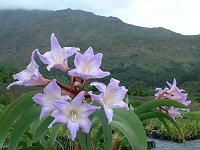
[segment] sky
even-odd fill
[[[127,23],[139,26],[146,27],[163,27],[172,31],[186,35],[195,35],[200,34],[200,0],[0,0],[0,9],[26,9],[30,10],[34,9],[49,10],[58,10],[70,8],[73,9],[79,9],[95,13],[95,14],[105,16],[112,16],[117,17],[123,21]]]

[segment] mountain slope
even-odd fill
[[[19,66],[26,66],[30,60],[31,51],[37,47],[42,52],[49,51],[49,38],[52,32],[54,32],[62,46],[73,46],[80,47],[83,52],[90,46],[93,47],[96,53],[101,51],[104,55],[103,62],[103,70],[109,70],[113,75],[111,76],[121,80],[125,83],[128,84],[137,80],[145,81],[150,86],[158,84],[167,80],[171,80],[175,77],[181,79],[182,75],[189,72],[200,64],[200,36],[185,36],[163,28],[147,28],[126,24],[119,19],[114,17],[108,17],[98,16],[92,13],[78,10],[65,9],[67,10],[51,11],[42,11],[36,10],[32,11],[18,10],[4,10],[0,11],[0,50],[1,54],[0,59],[0,63]]]

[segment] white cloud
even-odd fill
[[[100,15],[113,16],[117,17],[130,24],[147,27],[162,27],[167,28],[176,32],[184,34],[200,34],[200,21],[199,17],[200,11],[200,0],[0,0],[0,9],[16,9],[20,8],[27,9],[39,9],[54,10],[70,8],[75,9],[80,9],[93,12]]]

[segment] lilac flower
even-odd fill
[[[84,54],[84,55],[78,52],[77,52],[74,60],[74,64],[76,68],[77,69],[73,69],[67,72],[71,76],[76,76],[81,78],[85,80],[97,78],[102,78],[111,74],[108,72],[104,72],[99,68],[102,62],[102,58],[103,54],[101,53],[97,53],[99,54],[94,55],[93,50],[90,46],[85,53]]]
[[[94,86],[102,92],[102,93],[98,95],[92,94],[92,91],[88,92],[93,100],[94,100],[98,101],[101,106],[103,106],[105,113],[108,119],[109,124],[111,123],[113,115],[113,108],[121,108],[128,109],[128,105],[124,102],[122,101],[124,98],[128,90],[123,86],[120,87],[119,85],[120,81],[117,80],[112,78],[110,81],[110,82],[107,87],[102,83],[94,82],[90,84],[90,85]]]
[[[56,109],[52,114],[52,115],[55,119],[53,121],[49,126],[50,129],[55,123],[57,123],[66,124],[71,134],[71,137],[73,141],[76,137],[76,134],[80,126],[82,128],[83,132],[88,133],[92,124],[88,117],[90,115],[95,111],[98,109],[100,109],[100,107],[94,106],[86,103],[82,104],[82,102],[84,99],[85,91],[81,91],[70,103],[64,100],[55,101],[51,101],[51,103]]]
[[[191,102],[192,101],[188,101],[187,98],[188,93],[185,94],[180,92],[178,92],[170,98],[173,100],[175,100],[182,103],[186,106],[188,106]]]
[[[170,107],[170,110],[169,108],[168,113],[174,120],[179,117],[182,117],[180,113],[178,112],[179,110],[179,108]]]
[[[172,84],[171,85],[168,81],[167,83],[170,88],[167,92],[169,94],[176,94],[178,92],[182,92],[185,90],[179,89],[176,85],[176,80],[174,77],[174,80]]]
[[[31,60],[30,64],[26,67],[26,69],[14,75],[13,76],[14,79],[19,81],[17,81],[12,83],[7,87],[8,90],[11,86],[20,85],[29,86],[42,85],[46,85],[51,81],[49,80],[48,80],[42,77],[42,76],[39,71],[39,67],[36,63],[34,59],[35,51],[36,53],[37,49],[33,51],[32,54]]]
[[[164,90],[161,88],[156,88],[156,91],[158,91],[155,95],[155,99],[162,99],[169,98],[169,96],[170,95],[166,94],[166,90],[167,91],[170,89],[166,88]]]
[[[176,85],[176,81],[175,78],[173,82],[171,85],[168,81],[167,83],[170,88],[171,89],[165,88],[163,91],[162,88],[156,88],[157,92],[158,91],[155,95],[155,99],[169,99],[177,101],[185,105],[186,106],[187,106],[192,102],[187,100],[187,95],[189,95],[181,92],[185,91],[183,89],[179,89]],[[180,110],[189,111],[189,109],[182,109],[171,107],[168,110],[168,114],[174,119],[181,116],[179,112],[178,111]],[[162,108],[164,108],[163,106]]]
[[[51,82],[44,88],[43,93],[36,94],[33,98],[34,101],[38,104],[42,105],[42,109],[40,115],[40,119],[41,119],[55,110],[55,107],[50,103],[52,99],[53,100],[63,100],[70,99],[70,97],[66,95],[67,96],[61,96],[61,88],[57,85],[56,80],[54,80]]]
[[[47,69],[50,71],[51,68],[53,67],[65,72],[65,71],[69,70],[67,61],[69,57],[76,53],[80,49],[72,47],[67,47],[61,48],[61,47],[58,42],[54,34],[55,33],[52,33],[51,38],[51,51],[49,51],[45,53],[42,55],[38,52],[37,52],[40,58],[43,63],[48,64]]]

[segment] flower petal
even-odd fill
[[[14,82],[8,85],[7,88],[8,89],[10,89],[10,87],[18,85],[23,85],[23,82],[21,81],[17,81],[15,82]]]
[[[89,91],[88,93],[91,97],[91,99],[97,101],[102,107],[104,105],[103,102],[104,104],[103,99],[103,94],[99,94],[99,95],[92,94],[92,91]]]
[[[94,79],[97,78],[102,78],[110,75],[110,72],[105,72],[100,69],[97,69],[99,70],[95,70],[97,71],[90,76],[89,77]]]
[[[47,107],[43,106],[41,110],[40,117],[39,116],[40,120],[44,117],[51,113],[51,112],[55,109],[51,107]]]
[[[32,96],[33,101],[37,103],[37,104],[44,105],[46,104],[46,101],[43,100],[46,99],[46,95],[41,93],[39,93],[37,94],[33,97]]]
[[[83,76],[79,70],[77,69],[72,69],[68,71],[68,75],[71,76],[82,77]]]
[[[102,83],[94,82],[93,82],[89,85],[94,86],[100,91],[103,92],[105,92],[106,88],[106,85]]]
[[[66,55],[66,58],[68,58],[75,54],[77,52],[81,50],[79,48],[71,47],[64,47],[63,50]]]
[[[82,104],[80,108],[79,107],[79,112],[82,118],[83,117],[84,118],[89,116],[90,115],[95,111],[101,108],[100,106],[96,106],[89,104],[85,103],[87,104]]]
[[[51,100],[50,102],[55,108],[61,112],[61,113],[66,114],[70,111],[70,105],[67,101],[63,100]]]
[[[77,69],[81,70],[82,63],[84,63],[84,55],[78,52],[77,52],[74,59],[74,64]]]
[[[85,96],[85,91],[81,91],[72,101],[71,103],[73,107],[74,105],[76,108],[81,106],[83,100],[85,99],[84,94]]]
[[[35,61],[34,58],[35,52],[39,50],[37,49],[36,49],[32,52],[31,61],[29,65],[28,65],[26,69],[32,71],[39,68],[39,67]]]
[[[191,101],[186,101],[182,103],[185,105],[186,106],[190,105]]]
[[[76,137],[77,132],[79,128],[79,124],[75,122],[73,122],[69,120],[67,126],[67,127],[69,130],[71,134],[71,135],[72,140],[73,142]]]
[[[113,110],[109,108],[105,107],[104,108],[104,109],[106,116],[108,120],[109,125],[112,121],[113,115]]]
[[[94,53],[92,47],[90,47],[85,51],[84,55],[93,55],[94,57]]]
[[[58,42],[57,38],[56,38],[54,33],[52,33],[51,38],[51,52],[52,50],[53,54],[58,55],[60,51],[61,53],[63,51],[61,47]]]
[[[55,118],[52,122],[48,127],[49,128],[51,128],[54,124],[59,123],[63,124],[67,124],[67,120],[66,117],[57,110],[53,110],[55,111],[51,114],[54,114],[52,116]]]
[[[61,95],[61,89],[57,84],[55,79],[47,85],[44,89],[44,94],[48,95],[51,99],[51,100],[60,99]]]
[[[128,109],[128,106],[125,102],[121,101],[117,103],[115,107],[115,108],[119,108]]]
[[[80,123],[80,127],[81,127],[83,132],[88,133],[89,133],[92,123],[88,118],[85,118],[81,120]]]

